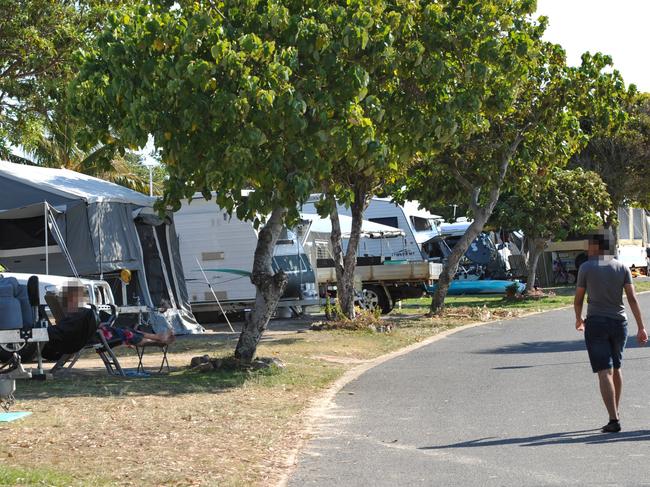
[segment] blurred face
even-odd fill
[[[588,255],[591,256],[597,256],[601,254],[600,249],[598,243],[593,241],[589,241],[588,250]]]
[[[67,310],[75,310],[84,306],[86,300],[84,296],[84,288],[80,286],[75,283],[68,285],[64,287],[63,291],[63,295],[65,302]]]

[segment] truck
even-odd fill
[[[431,285],[438,279],[443,265],[423,259],[414,230],[409,225],[406,231],[398,226],[401,219],[402,225],[408,225],[408,215],[397,213],[388,208],[392,213],[378,213],[375,220],[363,220],[355,276],[355,280],[359,289],[359,303],[367,308],[379,308],[383,314],[389,313],[399,300],[424,296],[426,285]],[[336,292],[336,275],[330,242],[331,226],[329,218],[321,218],[315,213],[306,213],[306,209],[316,210],[313,206],[305,205],[302,215],[303,224],[297,232],[316,272],[316,278],[321,296],[329,295],[334,296]],[[344,248],[346,248],[351,226],[351,216],[339,213],[339,221],[342,232]],[[391,220],[384,220],[395,225],[386,225],[379,222],[385,216]]]

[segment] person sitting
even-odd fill
[[[129,346],[143,346],[154,344],[162,346],[167,345],[176,340],[172,330],[162,333],[149,333],[128,328],[114,327],[101,323],[97,327],[97,318],[93,309],[87,307],[88,300],[86,287],[79,280],[70,280],[63,288],[62,296],[64,318],[54,326],[48,326],[49,342],[43,347],[43,357],[52,360],[58,360],[62,355],[76,353],[92,340],[94,333],[99,330],[108,342],[119,342]]]

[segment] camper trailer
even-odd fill
[[[0,265],[13,272],[82,277],[107,281],[110,285],[123,323],[135,322],[144,312],[155,327],[172,326],[176,335],[204,331],[191,314],[172,214],[160,218],[153,208],[155,199],[118,185],[66,169],[45,168],[0,161]]]
[[[235,215],[230,216],[213,201],[207,201],[198,193],[192,199],[183,201],[181,208],[174,216],[179,237],[181,258],[186,274],[186,283],[192,308],[200,319],[207,319],[220,311],[219,304],[228,311],[240,311],[251,307],[254,303],[256,290],[250,279],[258,234],[252,222],[239,220]],[[289,282],[278,308],[293,308],[298,311],[301,307],[319,304],[313,270],[301,244],[293,231],[284,228],[274,250],[274,266],[284,271],[289,276]]]

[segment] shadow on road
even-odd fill
[[[500,347],[489,349],[480,350],[475,353],[482,354],[520,354],[543,353],[573,352],[578,351],[586,351],[584,340],[563,341],[552,341],[526,342],[510,344]]]
[[[650,430],[624,431],[616,434],[610,433],[602,433],[599,428],[590,430],[583,430],[517,438],[506,438],[500,439],[493,437],[487,437],[469,441],[437,446],[419,447],[418,450],[432,450],[458,448],[467,448],[512,445],[516,445],[529,447],[534,446],[554,445],[567,444],[599,444],[625,442],[650,441]]]
[[[586,347],[583,338],[569,341],[550,341],[528,342],[515,343],[495,348],[479,350],[474,353],[480,354],[523,354],[546,353],[572,352],[581,351],[586,351]],[[630,335],[627,340],[626,349],[641,348],[637,342],[636,335]]]

